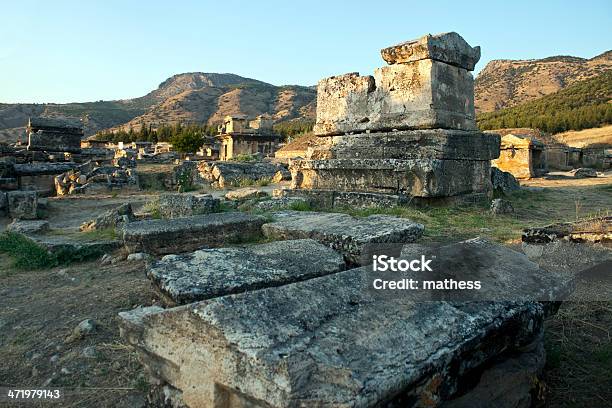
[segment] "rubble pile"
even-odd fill
[[[286,167],[280,164],[262,161],[258,162],[241,162],[219,161],[213,162],[201,161],[198,165],[198,170],[201,178],[210,184],[213,188],[225,188],[233,186],[241,186],[265,181],[266,182],[287,180],[290,178],[290,174]]]

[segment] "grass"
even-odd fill
[[[269,185],[272,180],[271,176],[258,179],[244,178],[240,178],[229,183],[230,187],[244,187],[259,186],[261,187]]]
[[[548,406],[561,407],[609,406],[612,396],[608,385],[612,382],[612,302],[584,301],[589,298],[588,293],[594,288],[587,288],[587,292],[574,301],[565,302],[555,317],[547,322],[545,332],[545,344],[547,353],[545,381],[549,389],[547,400]]]
[[[0,234],[0,253],[7,255],[12,261],[11,267],[15,270],[36,270],[52,268],[61,265],[68,265],[77,262],[82,262],[100,257],[103,253],[98,249],[85,246],[76,250],[69,247],[58,247],[52,252],[48,251],[44,246],[21,234],[8,231]],[[92,239],[106,239],[112,234],[106,230],[89,233],[79,233],[74,236],[86,237]]]
[[[229,161],[242,162],[253,162],[258,160],[258,157],[254,155],[244,154],[240,154],[235,156]]]
[[[78,235],[87,240],[114,240],[118,238],[115,228],[105,228],[107,229],[91,230],[93,231],[82,232]]]
[[[142,210],[143,211],[147,213],[150,213],[152,218],[157,219],[161,219],[160,202],[158,198],[147,202],[143,205]]]
[[[612,186],[606,185],[595,189],[591,188],[589,194],[600,199],[592,206],[593,200],[577,192],[570,193],[545,188],[541,191],[522,190],[507,196],[503,199],[510,201],[515,210],[514,214],[494,215],[489,212],[490,201],[485,201],[476,204],[441,207],[416,207],[408,206],[386,207],[373,207],[364,209],[344,208],[335,208],[331,211],[345,213],[359,217],[363,217],[375,214],[385,214],[410,219],[425,225],[424,240],[439,241],[471,238],[481,236],[500,242],[510,242],[520,239],[523,229],[555,223],[588,219],[606,212],[611,208],[612,197],[605,198],[598,191],[610,192]]]
[[[5,232],[0,235],[0,252],[8,255],[13,261],[12,266],[17,269],[41,269],[55,267],[58,263],[57,257],[50,253],[43,247],[32,240],[20,234],[12,232]]]

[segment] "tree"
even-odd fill
[[[183,153],[191,153],[196,152],[199,148],[203,146],[204,140],[200,135],[195,132],[191,131],[183,131],[183,132],[172,137],[170,141],[174,147],[176,151]]]

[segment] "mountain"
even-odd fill
[[[24,126],[29,116],[70,116],[83,118],[86,137],[102,129],[138,127],[143,123],[149,124],[168,123],[205,123],[212,124],[220,122],[226,114],[245,114],[251,116],[267,113],[273,116],[276,121],[295,119],[314,119],[315,111],[316,89],[312,87],[296,86],[276,86],[260,81],[231,74],[205,73],[195,72],[175,75],[162,82],[157,89],[141,97],[123,100],[60,104],[0,104],[0,141],[12,141],[25,136]]]
[[[557,56],[534,60],[494,60],[488,63],[478,75],[475,81],[475,104],[477,113],[490,112],[520,104],[558,91],[578,82],[594,77],[612,68],[612,51],[609,51],[590,59],[567,56]]]
[[[612,123],[612,69],[591,78],[577,82],[565,88],[537,99],[531,100],[515,106],[487,113],[480,113],[477,118],[478,125],[481,130],[519,127],[536,128],[549,133],[557,133],[569,130],[578,130],[596,127]]]

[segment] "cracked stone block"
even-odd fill
[[[166,255],[159,261],[154,262],[147,267],[147,275],[170,304],[184,304],[231,294],[291,283],[338,272],[344,269],[345,264],[342,256],[330,248],[311,239],[272,242],[245,247],[237,247],[199,250],[189,254],[179,255]]]
[[[487,193],[492,190],[490,176],[490,162],[485,160],[446,160],[422,158],[401,160],[395,159],[340,159],[318,160],[293,160],[291,166],[293,178],[291,188],[298,189],[313,189],[394,194],[403,194],[413,197],[445,197],[471,193]]]
[[[457,32],[450,32],[433,35],[429,34],[417,39],[404,42],[381,50],[382,58],[389,64],[400,64],[407,63],[424,59],[432,59],[472,71],[480,58],[480,47],[471,47]]]
[[[29,137],[28,150],[35,151],[62,152],[80,153],[81,151],[80,142],[83,135],[77,133],[55,132],[39,130],[36,132],[30,132]]]
[[[49,231],[50,227],[49,222],[45,220],[21,220],[15,219],[12,223],[7,226],[7,230],[28,235],[29,234],[33,234],[44,233]]]
[[[37,210],[38,204],[37,206],[38,199],[35,191],[23,191],[20,190],[16,191],[11,191],[7,193],[7,204],[9,215],[14,218],[19,219],[30,219],[30,220],[38,218]]]
[[[314,239],[342,253],[348,261],[357,264],[361,263],[362,250],[365,245],[375,243],[407,243],[415,241],[422,237],[424,226],[407,219],[382,215],[373,215],[363,218],[353,217],[347,214],[299,211],[281,211],[273,214],[275,221],[263,225],[262,230],[266,237],[276,239]]]
[[[159,196],[159,210],[162,217],[169,218],[173,218],[197,215],[211,213],[220,211],[220,200],[209,194],[202,194],[166,193]]]
[[[497,378],[499,391],[511,389],[525,397],[532,389],[522,384],[522,375],[500,376],[490,368],[497,364],[512,364],[517,355],[540,348],[547,305],[530,298],[518,301],[490,302],[416,302],[402,295],[376,297],[367,288],[371,281],[371,270],[363,267],[291,284],[220,297],[166,310],[141,310],[121,313],[122,334],[140,353],[145,366],[155,381],[176,390],[176,396],[188,407],[230,407],[285,408],[297,406],[321,406],[350,407],[442,405],[475,391],[471,407],[481,398],[493,403],[501,393],[488,394],[477,386],[482,372],[485,385]],[[553,280],[550,273],[540,270],[523,255],[501,246],[474,240],[467,248],[463,258],[448,260],[492,277],[490,290],[501,295],[524,280],[538,281],[546,291]],[[499,250],[506,254],[502,264],[496,261]]]
[[[337,135],[354,132],[401,130],[406,129],[430,129],[441,128],[467,130],[476,130],[474,104],[474,86],[472,74],[464,69],[430,59],[425,59],[404,64],[390,65],[376,69],[374,75],[361,77],[358,73],[354,73],[326,78],[319,81],[317,93],[317,114],[314,132],[318,136]]]
[[[165,219],[158,219],[132,222],[124,226],[122,231],[126,249],[130,253],[144,252],[155,255],[162,255],[188,252],[207,247],[217,247],[233,243],[238,243],[261,237],[261,227],[267,220],[263,217],[237,212],[227,212],[225,213],[214,213],[189,217],[183,217],[169,220]]]
[[[426,129],[424,130],[409,130],[388,132],[363,133],[352,135],[348,135],[317,137],[314,145],[308,149],[305,159],[317,160],[340,159],[396,159],[400,160],[426,158],[456,160],[491,160],[499,157],[500,139],[498,135],[474,131],[467,131],[444,129]]]

